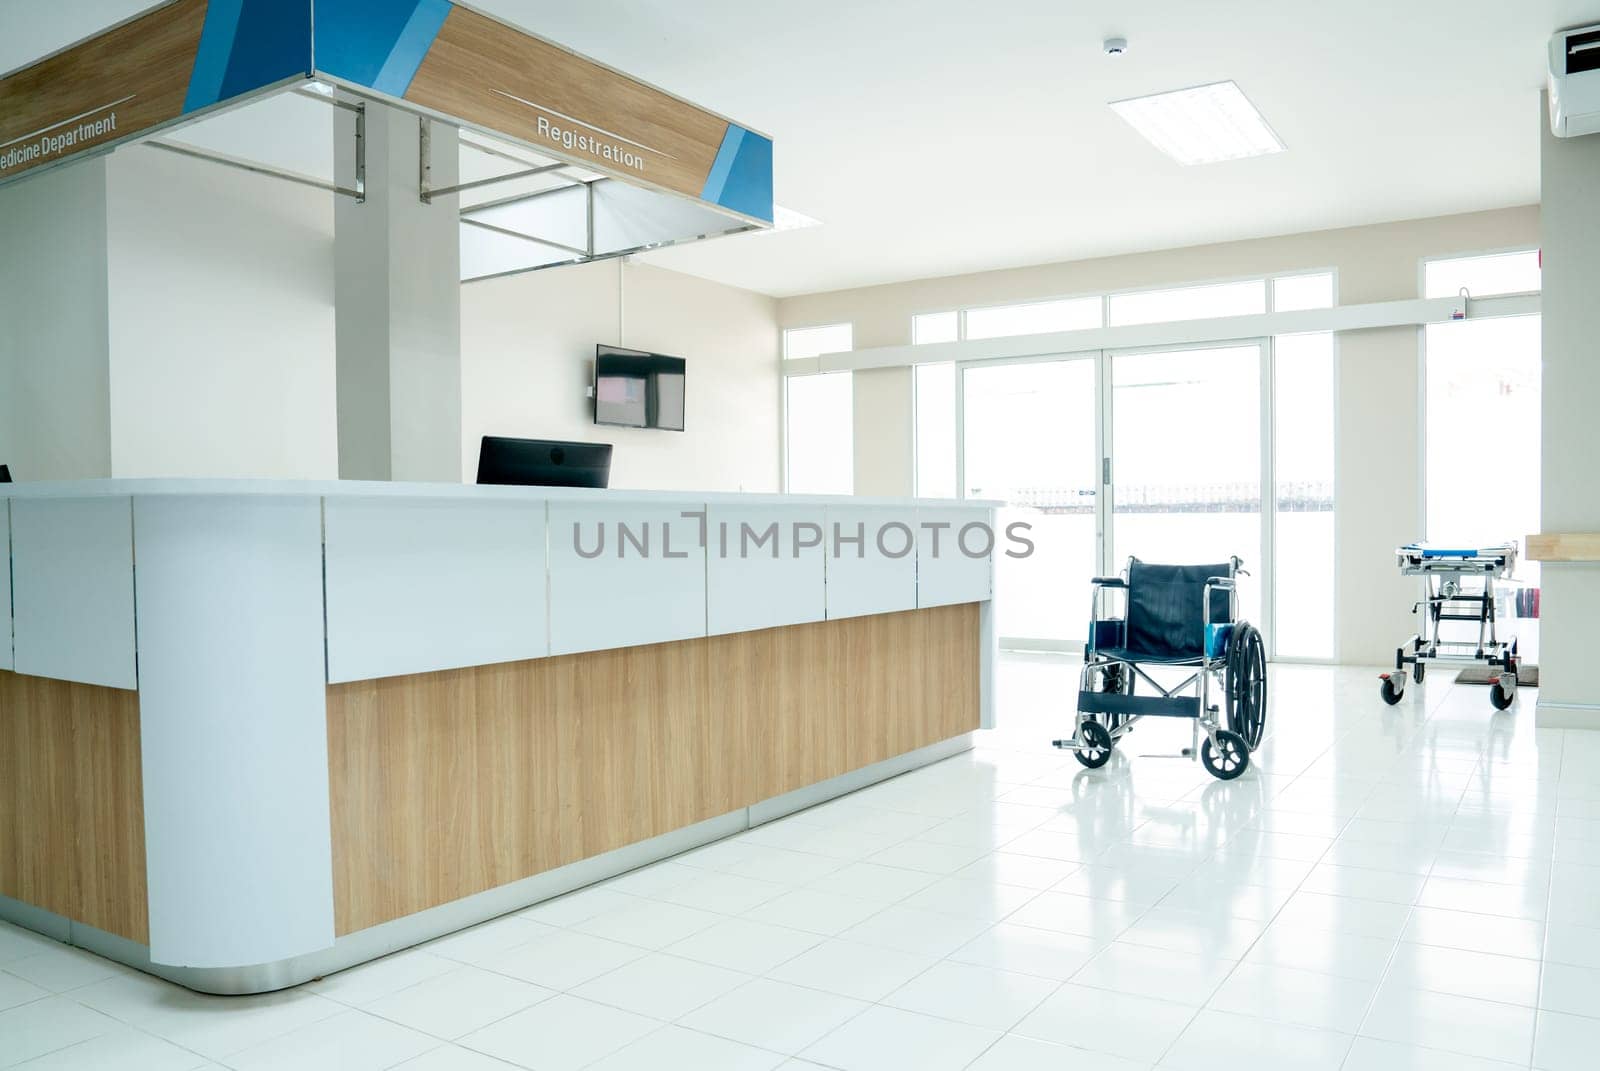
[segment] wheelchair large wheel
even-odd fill
[[[1229,729],[1238,734],[1252,750],[1258,747],[1264,734],[1267,709],[1267,681],[1264,645],[1260,632],[1245,622],[1234,628],[1228,644],[1225,679],[1226,718]]]
[[[1220,729],[1215,733],[1218,746],[1214,748],[1209,735],[1202,743],[1200,758],[1207,771],[1220,780],[1231,780],[1237,778],[1249,767],[1249,749],[1243,738],[1238,734],[1225,729]]]
[[[1081,725],[1080,732],[1085,746],[1074,751],[1074,755],[1081,764],[1091,769],[1103,767],[1110,759],[1115,743],[1106,727],[1097,722],[1085,720]]]

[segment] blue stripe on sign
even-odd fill
[[[768,221],[773,220],[772,167],[772,142],[764,136],[747,131],[716,201],[723,206]]]
[[[453,5],[447,0],[420,0],[401,32],[371,87],[394,97],[403,97],[441,28]]]
[[[743,128],[730,122],[708,175],[700,198],[719,204],[724,189],[746,132]]]
[[[183,108],[186,113],[214,104],[219,100],[245,0],[209,0]]]

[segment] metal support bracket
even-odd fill
[[[285,181],[350,197],[358,204],[365,202],[365,173],[366,169],[365,132],[365,105],[338,101],[312,94],[308,94],[355,113],[354,149],[355,155],[354,185],[347,187],[313,176],[271,167],[251,160],[170,141],[151,140],[141,143],[171,153]]]
[[[560,171],[573,165],[564,162],[527,166],[521,170],[441,187],[432,186],[431,163],[431,119],[419,116],[419,200],[425,204],[431,204],[433,199],[493,185]],[[509,154],[469,140],[463,140],[462,144],[477,151],[527,165],[527,161],[521,160]],[[488,207],[477,204],[477,208]]]

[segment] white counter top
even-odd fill
[[[190,478],[144,478],[25,482],[0,485],[0,498],[80,498],[110,496],[161,496],[184,495],[238,496],[315,496],[319,497],[568,501],[607,503],[635,501],[660,503],[685,501],[730,505],[845,505],[864,507],[996,508],[1004,503],[991,500],[926,499],[920,498],[698,491],[532,487],[416,482]]]

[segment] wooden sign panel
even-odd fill
[[[454,120],[527,143],[538,150],[643,186],[672,191],[757,220],[772,220],[772,144],[768,138],[583,57],[448,0],[302,0],[174,0],[0,80],[0,182],[120,142],[228,101],[302,77],[320,76],[411,103]]]
[[[316,65],[318,73],[356,86],[365,86],[481,128],[524,141],[539,150],[632,182],[670,190],[763,220],[772,220],[770,139],[595,62],[448,0],[318,0],[316,8]]]
[[[175,0],[0,79],[0,182],[95,149],[102,149],[226,100],[298,74],[310,73],[310,0]]]

